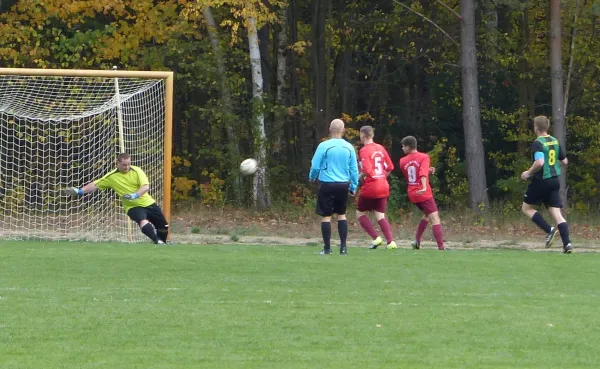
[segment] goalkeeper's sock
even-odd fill
[[[156,234],[157,232],[157,235],[160,239],[161,240],[166,243],[167,242],[168,234],[168,229],[157,229]]]
[[[158,243],[158,242],[160,239],[157,235],[152,224],[148,223],[142,227],[141,228],[142,233],[144,234],[151,239],[154,243]]]

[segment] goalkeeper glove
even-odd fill
[[[123,199],[128,200],[134,200],[140,197],[137,193],[134,193],[130,194],[125,194],[123,197]]]
[[[65,195],[73,197],[81,196],[83,195],[83,191],[82,188],[75,187],[71,187],[63,190],[63,191],[65,194]]]

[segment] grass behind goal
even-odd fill
[[[556,253],[505,251],[457,251],[453,252],[349,249],[349,257],[316,255],[318,247],[250,246],[200,246],[186,245],[158,248],[152,245],[20,242],[1,242],[0,249],[0,368],[458,368],[596,368],[600,360],[597,308],[600,304],[597,275],[600,254],[578,254],[567,256]]]

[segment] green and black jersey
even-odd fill
[[[539,159],[543,153],[544,163],[542,169],[534,174],[534,179],[547,179],[560,176],[561,172],[561,168],[560,161],[566,158],[566,153],[561,148],[558,141],[555,137],[547,135],[538,137],[532,144],[532,152],[533,160]]]

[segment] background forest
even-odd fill
[[[312,206],[314,188],[307,184],[307,175],[315,145],[327,137],[328,122],[342,116],[347,123],[347,138],[358,146],[358,127],[367,124],[376,127],[376,139],[387,147],[396,163],[401,155],[400,139],[408,134],[418,137],[421,151],[429,152],[438,171],[433,180],[441,206],[483,208],[487,203],[497,204],[506,213],[519,208],[526,184],[518,176],[530,164],[531,117],[541,114],[551,116],[558,127],[566,127],[566,146],[571,163],[567,175],[569,206],[581,212],[596,211],[600,198],[596,184],[600,178],[600,128],[598,124],[600,55],[599,29],[600,2],[584,0],[555,1],[483,0],[409,1],[381,0],[197,0],[0,0],[0,67],[109,69],[114,65],[123,70],[171,70],[175,72],[174,162],[173,199],[198,198],[206,205],[249,205],[252,197],[258,206],[285,203]],[[245,157],[257,157],[266,167],[266,176],[239,178],[238,163]],[[392,206],[402,206],[406,197],[397,171],[392,181]],[[482,152],[469,151],[468,143],[483,142]],[[475,38],[469,37],[469,25],[474,26]],[[559,47],[551,49],[552,38]]]

